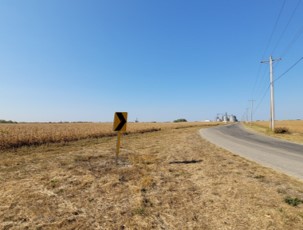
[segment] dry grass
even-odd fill
[[[256,131],[267,135],[286,140],[303,144],[303,120],[292,120],[290,121],[276,121],[275,123],[275,127],[286,127],[289,131],[289,133],[285,133],[281,134],[273,133],[269,128],[269,122],[267,121],[263,121],[253,122],[253,125],[247,124],[246,125],[247,128],[250,128]]]
[[[287,197],[303,198],[303,183],[292,178],[263,167],[216,147],[199,136],[197,127],[175,129],[164,129],[158,132],[128,135],[123,137],[119,166],[115,166],[114,149],[116,138],[112,137],[84,140],[67,144],[63,146],[58,144],[48,146],[21,148],[15,151],[3,151],[1,155],[0,172],[0,228],[5,229],[241,229],[303,229],[303,204],[293,207],[284,202]]]
[[[16,148],[24,146],[39,145],[51,143],[67,142],[90,138],[98,138],[111,136],[115,136],[117,134],[112,131],[112,123],[41,123],[28,123],[26,124],[0,124],[0,150],[11,148]],[[128,123],[128,133],[148,132],[168,128],[172,128],[207,125],[204,122],[191,122],[187,123]],[[208,125],[214,125],[217,123],[210,123]]]

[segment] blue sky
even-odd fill
[[[303,2],[278,0],[110,0],[88,1],[68,0],[29,1],[0,0],[0,118],[19,121],[112,121],[114,112],[119,111],[129,111],[129,121],[171,121],[178,118],[185,118],[190,121],[214,119],[217,113],[235,114],[240,119],[250,106],[249,99],[256,99],[254,119],[269,119],[269,91],[263,96],[269,82],[269,68],[267,64],[259,64],[262,59],[268,59],[270,55],[283,60],[274,65],[275,77],[280,76],[303,55]],[[303,95],[303,60],[275,83],[276,107],[276,119],[303,119],[302,99]]]

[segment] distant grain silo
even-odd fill
[[[225,122],[225,123],[229,121],[229,119],[227,113],[223,116],[223,122]]]
[[[229,121],[232,122],[236,122],[237,121],[236,116],[232,115],[229,116]]]
[[[226,123],[231,122],[231,123],[235,122],[239,122],[238,121],[236,116],[231,114],[232,115],[228,115],[227,111],[225,114],[220,114],[223,116],[219,116],[219,114],[217,114],[216,119],[217,122],[222,122]]]

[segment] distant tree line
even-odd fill
[[[16,124],[17,122],[9,120],[0,120],[0,123],[11,124]]]
[[[187,120],[183,118],[179,119],[173,121],[176,123],[177,122],[187,122]]]

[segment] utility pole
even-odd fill
[[[274,131],[275,125],[275,111],[274,94],[274,87],[273,66],[273,62],[282,60],[280,59],[282,58],[277,59],[273,59],[271,55],[269,58],[269,61],[261,61],[261,63],[269,63],[270,67],[270,127],[272,131]]]
[[[250,122],[252,126],[253,116],[253,105],[255,100],[251,99],[253,100],[249,100],[251,103],[251,108],[250,121]]]
[[[248,123],[248,114],[249,108],[246,108],[246,123]]]

